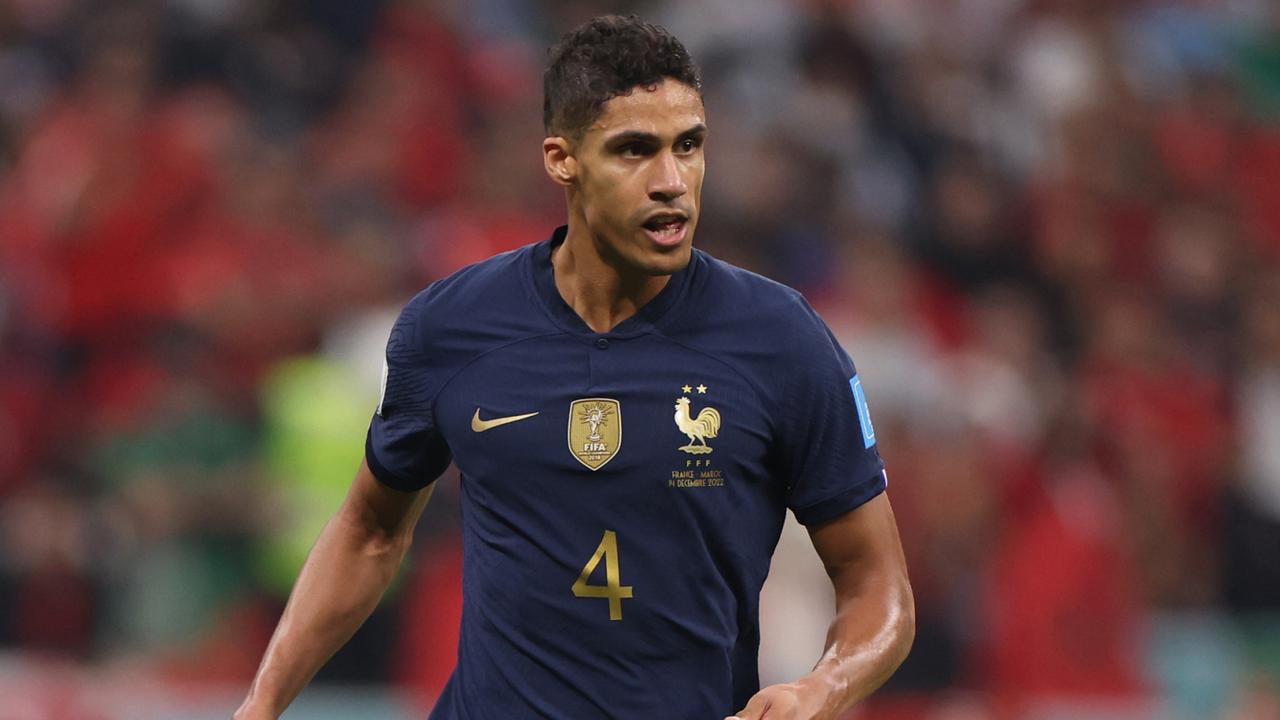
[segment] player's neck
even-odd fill
[[[556,288],[564,300],[594,332],[607,332],[636,313],[643,306],[659,294],[669,281],[671,276],[653,276],[618,268],[600,255],[586,225],[570,222],[566,240],[554,250],[551,258]]]

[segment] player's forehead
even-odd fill
[[[679,81],[668,78],[652,88],[636,87],[628,94],[613,97],[603,105],[601,115],[587,128],[587,134],[605,138],[625,132],[639,132],[653,134],[663,137],[673,137],[694,127],[705,124],[705,112],[702,99],[697,90]]]

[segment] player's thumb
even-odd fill
[[[768,699],[758,694],[752,698],[744,708],[733,715],[724,719],[726,720],[762,720],[764,717],[769,705]]]

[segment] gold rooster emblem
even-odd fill
[[[682,397],[676,400],[674,420],[679,430],[689,438],[689,444],[678,449],[691,454],[705,454],[710,453],[714,450],[706,444],[706,439],[717,437],[721,424],[721,415],[715,408],[709,407],[703,408],[695,418],[690,413],[690,398]]]

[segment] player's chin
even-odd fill
[[[648,275],[671,275],[684,269],[689,263],[692,256],[692,246],[690,240],[686,240],[676,245],[666,246],[656,246],[647,243],[636,264]]]

